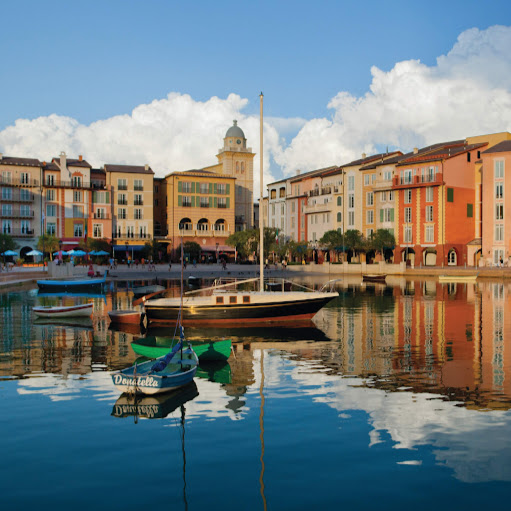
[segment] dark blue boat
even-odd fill
[[[106,281],[107,270],[101,278],[76,279],[70,280],[38,280],[37,284],[40,291],[52,293],[61,292],[86,292],[88,293],[101,292]]]

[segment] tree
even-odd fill
[[[226,244],[237,249],[238,255],[240,259],[246,259],[250,257],[257,249],[258,244],[259,240],[259,229],[253,229],[251,230],[243,231],[239,231],[232,234],[226,239]]]
[[[151,258],[155,261],[159,261],[160,257],[160,254],[166,253],[166,249],[165,245],[160,243],[153,238],[150,242],[146,242],[143,249],[143,253],[145,257]],[[185,253],[186,251],[186,242],[185,244]]]
[[[373,234],[369,241],[369,246],[377,252],[381,252],[382,258],[384,258],[384,249],[393,249],[395,245],[395,239],[394,235],[390,230],[386,229],[377,229]]]
[[[188,256],[190,260],[199,260],[201,249],[200,245],[198,243],[190,241],[186,241],[183,246],[183,252],[185,255],[185,260]],[[181,243],[177,249],[177,257],[180,258],[181,256]]]
[[[0,254],[2,254],[6,251],[10,250],[14,250],[16,249],[18,245],[17,244],[12,237],[8,234],[0,234]],[[3,256],[3,260],[5,263],[5,256]]]
[[[354,229],[350,229],[345,232],[344,237],[344,242],[346,247],[353,252],[353,255],[360,251],[363,251],[365,248],[364,239],[362,235],[358,230]]]
[[[291,262],[296,256],[301,260],[307,252],[308,247],[306,242],[302,241],[303,242],[298,242],[291,240],[285,245],[287,254]]]
[[[37,245],[37,249],[43,252],[43,258],[44,256],[44,252],[49,252],[50,256],[50,260],[53,260],[53,253],[59,249],[59,239],[55,236],[49,233],[45,233],[39,237]]]

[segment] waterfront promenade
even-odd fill
[[[496,267],[457,267],[453,266],[439,267],[430,266],[410,268],[403,265],[366,265],[354,264],[344,265],[327,263],[323,264],[292,265],[283,270],[282,264],[272,265],[265,271],[265,277],[286,278],[292,278],[299,275],[308,276],[317,275],[332,278],[341,278],[345,276],[355,277],[363,274],[384,273],[390,275],[408,278],[433,278],[442,275],[454,275],[458,276],[478,274],[478,278],[505,279],[511,278],[511,267],[500,268]],[[168,264],[156,264],[154,270],[149,270],[148,265],[128,266],[124,264],[118,265],[116,269],[110,270],[107,280],[139,280],[175,278],[180,278],[181,270],[179,263],[173,263],[170,269]],[[259,265],[245,265],[229,263],[225,271],[220,264],[198,264],[194,266],[189,264],[184,272],[185,279],[191,275],[207,278],[229,277],[236,278],[253,278],[259,276]],[[8,271],[1,271],[0,276],[0,290],[6,291],[21,285],[34,285],[37,280],[48,278],[47,269],[28,267],[15,267]],[[76,266],[74,270],[74,277],[86,277],[89,266]],[[94,265],[94,270],[103,273],[109,266]]]

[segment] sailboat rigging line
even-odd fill
[[[260,458],[261,465],[260,480],[259,478],[260,486],[260,492],[263,502],[263,507],[265,511],[267,510],[267,504],[265,495],[264,472],[265,472],[264,455],[265,448],[264,443],[264,407],[265,399],[263,391],[264,387],[264,351],[265,350],[261,349],[261,375],[260,392],[261,405],[259,421],[260,429],[261,457]]]
[[[183,498],[185,506],[185,510],[188,510],[188,506],[186,492],[186,462],[185,439],[185,409],[184,405],[181,405],[181,426],[182,434],[181,441],[182,445],[183,467]]]

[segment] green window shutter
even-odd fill
[[[178,181],[178,192],[182,192],[182,182],[180,181]]]
[[[195,182],[192,182],[191,185],[191,193],[195,193]]]
[[[227,183],[226,186],[226,194],[229,195],[230,193],[230,183]]]
[[[178,206],[182,206],[182,196],[180,195],[178,195]]]
[[[453,188],[447,188],[447,202],[453,202]]]
[[[209,199],[209,207],[212,208],[213,206],[213,197],[210,196]]]
[[[97,192],[95,191],[93,191],[92,200],[93,203],[97,203]]]
[[[106,192],[106,204],[109,204],[110,202],[110,192]]]
[[[390,219],[392,223],[394,220],[394,208],[391,208],[390,211]]]
[[[195,196],[192,196],[191,199],[191,206],[194,207],[195,207]]]
[[[471,204],[467,204],[467,217],[473,217],[473,205]]]
[[[383,222],[384,214],[384,213],[383,209],[380,209],[380,222]]]
[[[200,193],[200,184],[198,181],[196,184],[196,193]]]
[[[212,194],[213,192],[213,184],[211,183],[209,183],[209,193]]]
[[[230,199],[228,196],[226,199],[226,207],[229,208],[230,206]]]
[[[214,197],[214,208],[217,208],[217,197]],[[216,184],[215,187],[216,189]]]
[[[217,183],[214,183],[214,192],[212,193],[217,194]]]

